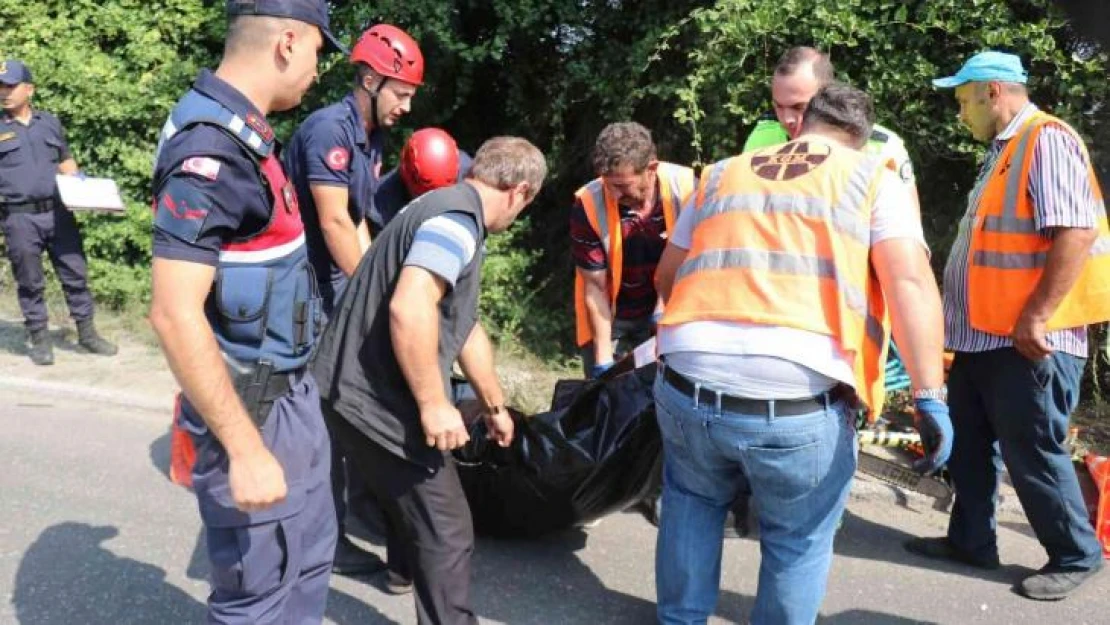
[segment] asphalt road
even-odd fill
[[[0,595],[0,622],[27,625],[100,625],[202,623],[207,586],[199,523],[192,494],[168,482],[168,414],[42,396],[0,388]],[[941,533],[947,517],[934,511],[906,509],[873,489],[853,497],[840,535],[821,622],[839,624],[981,623],[1102,624],[1110,622],[1110,575],[1105,575],[1063,603],[1036,603],[1015,595],[1011,587],[1024,575],[1043,564],[1044,555],[1021,519],[1001,522],[1002,570],[986,573],[915,558],[902,550],[900,543],[909,536]],[[483,622],[534,624],[636,624],[654,621],[654,528],[634,513],[607,517],[598,527],[528,542],[483,540],[478,544],[474,574],[474,604]],[[381,592],[372,581],[333,578],[326,623],[368,625],[415,622],[410,597],[394,597]],[[757,588],[758,544],[751,540],[728,540],[725,545],[721,596],[715,623],[745,623]]]

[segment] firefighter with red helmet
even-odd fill
[[[350,61],[355,67],[354,89],[341,101],[311,113],[295,132],[281,157],[300,201],[308,256],[318,281],[324,314],[331,316],[348,280],[371,243],[366,217],[371,214],[379,178],[385,133],[410,111],[412,100],[423,81],[424,60],[416,41],[396,26],[381,23],[365,31],[351,51]],[[332,571],[341,574],[367,574],[384,568],[380,558],[362,550],[346,538],[344,523],[348,501],[359,516],[368,517],[370,505],[360,506],[370,498],[358,480],[347,481],[346,460],[333,443],[332,483],[340,532]],[[390,558],[391,563],[399,566],[401,558]]]
[[[411,135],[403,148],[399,166],[383,176],[376,192],[372,210],[368,217],[371,235],[375,236],[409,202],[429,191],[462,182],[469,170],[472,159],[469,154],[459,148],[451,135],[440,128],[429,127],[418,130]]]

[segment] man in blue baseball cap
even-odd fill
[[[1101,548],[1090,522],[1064,435],[1079,397],[1079,386],[1088,351],[1086,326],[1110,319],[1110,234],[1100,189],[1082,140],[1067,123],[1043,112],[1030,102],[1026,87],[1028,76],[1018,56],[989,50],[972,56],[955,75],[933,81],[938,88],[955,88],[961,119],[976,139],[990,144],[944,271],[944,313],[946,348],[956,353],[949,377],[949,402],[955,432],[953,449],[948,465],[957,496],[946,537],[912,539],[906,546],[912,553],[953,560],[981,568],[999,568],[994,504],[1003,460],[1034,532],[1050,556],[1046,566],[1020,583],[1018,591],[1036,600],[1061,600],[1104,568]]]
[[[73,215],[59,200],[56,182],[56,174],[77,174],[78,166],[70,150],[61,121],[51,113],[31,106],[35,89],[30,69],[19,59],[0,60],[0,228],[6,243],[6,251],[17,287],[17,296],[30,342],[29,358],[37,365],[52,365],[55,359],[48,331],[48,312],[45,300],[46,279],[42,261],[43,251],[48,253],[62,288],[68,308],[78,330],[78,343],[85,352],[109,356],[117,352],[116,346],[99,335],[93,322],[94,306],[87,279],[87,263],[78,226]]]
[[[297,197],[279,158],[280,149],[267,115],[296,107],[317,76],[318,53],[328,43],[340,47],[328,30],[327,5],[323,0],[235,0],[226,4],[230,23],[222,59],[215,72],[204,70],[171,113],[162,130],[155,164],[151,322],[184,395],[177,421],[190,434],[198,452],[192,480],[206,534],[212,586],[207,623],[320,623],[323,618],[336,539],[334,504],[330,486],[330,447],[316,384],[306,368],[324,321],[307,253]]]

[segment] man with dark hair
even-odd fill
[[[802,132],[801,123],[808,103],[819,89],[835,79],[834,67],[828,55],[811,47],[799,46],[787,50],[779,60],[774,71],[771,86],[773,113],[759,120],[744,144],[743,152],[781,144],[798,136]],[[887,161],[888,165],[910,189],[915,207],[917,206],[917,194],[913,166],[902,139],[888,128],[875,124],[870,136],[862,148],[865,152],[882,156]]]
[[[844,509],[856,463],[855,405],[862,402],[874,416],[883,410],[884,360],[891,330],[885,324],[887,306],[916,391],[917,422],[927,453],[916,469],[934,472],[944,464],[952,443],[946,405],[939,398],[943,377],[940,297],[930,269],[920,222],[913,217],[907,189],[879,158],[861,153],[856,147],[869,135],[873,114],[867,94],[832,83],[815,94],[796,138],[780,147],[736,156],[704,170],[694,200],[680,217],[659,265],[656,282],[666,304],[657,339],[661,362],[655,385],[656,410],[664,445],[664,488],[656,557],[658,619],[665,624],[704,623],[714,611],[718,593],[723,525],[729,506],[741,491],[750,490],[758,510],[762,559],[758,591],[750,621],[757,624],[812,625],[823,599],[836,529]]]
[[[410,109],[412,99],[423,80],[424,59],[415,41],[404,32],[388,24],[378,24],[367,30],[352,49],[349,60],[355,67],[356,80],[353,91],[341,101],[313,112],[294,133],[282,158],[301,203],[307,251],[319,285],[324,313],[330,317],[348,280],[371,242],[367,218],[373,214],[385,134]],[[333,568],[336,574],[353,575],[372,573],[383,568],[379,558],[359,548],[347,537],[345,519],[349,502],[353,513],[365,519],[375,516],[362,484],[356,478],[348,480],[349,464],[340,449],[332,444],[332,481],[339,531],[339,536]],[[398,576],[404,579],[403,566],[394,560]]]
[[[847,146],[857,149],[862,148],[872,133],[874,114],[872,100],[860,91],[844,84],[832,82],[828,84],[819,91],[820,98],[811,99],[801,126],[801,134],[819,132],[825,136],[830,137]]]
[[[332,430],[354,465],[380,500],[396,501],[398,528],[411,563],[419,624],[466,625],[478,623],[470,606],[470,558],[474,548],[471,515],[450,451],[469,441],[467,426],[449,398],[448,385],[451,364],[457,360],[483,403],[490,437],[501,447],[511,444],[514,429],[494,367],[492,347],[476,317],[485,234],[505,231],[537,194],[547,171],[543,155],[528,141],[510,136],[488,140],[476,153],[469,177],[462,183],[426,193],[407,206],[382,233],[352,277],[348,290],[324,334],[314,368]]]
[[[165,121],[157,150],[153,184],[154,210],[151,322],[184,395],[177,423],[191,435],[197,451],[192,480],[206,534],[212,589],[208,602],[208,622],[236,624],[321,623],[336,540],[335,512],[329,484],[330,452],[316,384],[306,368],[323,323],[318,294],[307,256],[297,198],[278,157],[280,149],[266,115],[295,107],[316,78],[318,52],[326,44],[342,49],[328,29],[327,3],[322,0],[228,1],[229,33],[223,57],[215,73],[205,69]]]
[[[283,160],[301,200],[306,224],[306,242],[311,260],[319,280],[326,314],[332,312],[347,280],[369,246],[370,238],[366,219],[373,211],[374,196],[378,186],[385,132],[410,110],[413,97],[423,81],[424,59],[415,41],[400,29],[387,24],[379,24],[366,31],[352,49],[350,61],[355,67],[356,79],[353,91],[341,101],[312,113],[301,125],[291,138]]]
[[[55,361],[49,336],[42,254],[47,250],[60,281],[70,313],[77,325],[79,346],[91,354],[109,355],[117,353],[116,346],[101,337],[93,325],[94,304],[87,283],[87,266],[79,230],[73,214],[60,202],[55,174],[78,174],[78,167],[71,153],[60,121],[50,113],[32,108],[31,102],[35,89],[30,69],[22,61],[10,59],[0,62],[0,102],[4,111],[0,116],[0,229],[3,233],[30,344],[29,357],[35,365],[51,365]]]
[[[585,374],[590,378],[596,378],[613,365],[615,360],[653,334],[655,322],[662,309],[653,282],[656,266],[672,227],[693,188],[693,173],[691,169],[657,160],[655,144],[647,128],[635,122],[621,122],[605,126],[595,144],[592,161],[597,178],[577,191],[570,218],[572,254],[576,267],[575,305],[576,319],[576,342],[581,352]]]

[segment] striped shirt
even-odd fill
[[[1034,207],[1034,221],[1042,236],[1050,237],[1049,228],[1096,228],[1096,215],[1105,209],[1095,198],[1088,174],[1088,160],[1079,142],[1065,130],[1048,125],[1036,139],[1029,175],[1028,192]],[[1038,109],[1031,103],[1024,107],[990,145],[970,196],[967,211],[959,224],[957,237],[951,249],[944,272],[944,313],[946,348],[953,351],[981,352],[1012,346],[1011,338],[978,331],[971,327],[968,312],[968,263],[971,239],[971,226],[975,221],[979,202],[996,161],[1007,144]],[[1045,338],[1052,349],[1085,358],[1088,354],[1086,327],[1050,331]]]
[[[440,277],[453,288],[463,268],[471,262],[477,250],[478,229],[475,219],[467,213],[451,211],[433,218],[421,224],[414,236],[412,245],[405,258],[404,265],[421,267]]]

